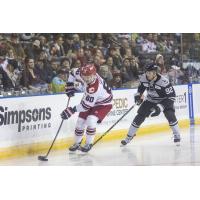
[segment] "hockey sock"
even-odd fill
[[[127,135],[132,137],[132,136],[136,135],[136,133],[139,127],[136,127],[135,123],[133,122],[130,127]]]
[[[80,130],[76,128],[75,131],[75,141],[76,143],[80,143],[83,137],[84,131],[85,130]]]
[[[178,124],[175,124],[177,125],[170,126],[173,132],[173,134],[180,135],[180,132]]]
[[[97,128],[87,128],[86,135],[86,144],[92,144],[94,140],[96,129]]]

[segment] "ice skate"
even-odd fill
[[[81,144],[81,141],[80,143],[76,143],[69,147],[69,151],[72,152],[74,152],[79,149],[79,148]]]
[[[133,136],[126,135],[128,136],[123,140],[121,142],[121,146],[124,146],[128,144],[129,142],[130,144],[130,142],[133,138],[135,135]]]
[[[91,150],[92,146],[92,144],[86,144],[82,147],[80,146],[79,150],[83,152],[87,152]]]
[[[174,144],[175,142],[176,146],[180,146],[180,140],[181,142],[180,134],[174,134],[173,140],[174,138]]]

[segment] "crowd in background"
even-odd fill
[[[159,67],[159,73],[167,77],[173,85],[180,84],[184,84],[190,82],[200,82],[200,34],[179,34],[171,33],[167,34],[161,33],[133,33],[129,34],[125,33],[92,33],[42,34],[19,34],[14,33],[10,34],[0,34],[0,91],[1,96],[34,94],[57,93],[65,91],[65,84],[71,69],[79,67],[87,63],[94,63],[98,72],[107,82],[113,89],[120,88],[136,88],[139,83],[139,77],[144,71],[145,65],[150,62],[155,62]]]

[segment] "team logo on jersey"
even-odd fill
[[[165,84],[168,84],[170,82],[166,79],[164,79],[161,81]]]
[[[92,87],[88,89],[89,94],[90,93],[94,93],[95,89],[96,88]]]

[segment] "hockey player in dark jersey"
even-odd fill
[[[146,66],[145,73],[141,76],[140,80],[140,84],[137,92],[134,97],[136,105],[140,105],[139,110],[138,108],[137,114],[132,123],[130,127],[126,138],[120,142],[124,145],[128,144],[133,138],[136,134],[136,132],[140,126],[144,121],[146,117],[151,117],[158,116],[162,111],[169,123],[170,128],[172,129],[175,143],[179,144],[181,139],[180,136],[179,128],[177,119],[175,115],[174,101],[176,96],[175,91],[172,85],[170,84],[168,79],[158,73],[157,72],[157,65],[151,63]],[[143,101],[142,95],[146,89],[147,91],[147,98]]]

